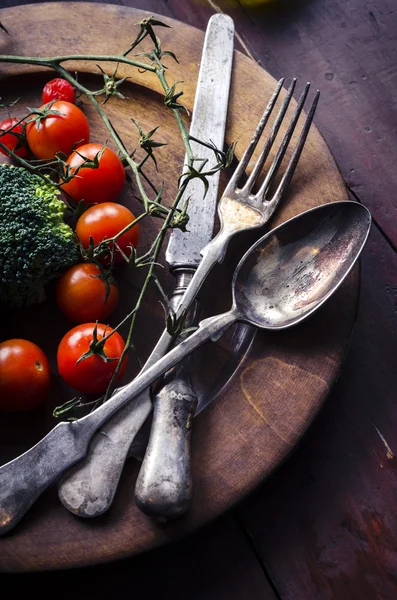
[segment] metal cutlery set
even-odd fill
[[[15,526],[38,497],[52,483],[58,480],[59,498],[66,508],[80,517],[95,517],[107,511],[111,505],[131,445],[152,412],[152,419],[149,438],[135,489],[135,500],[141,511],[161,521],[181,516],[188,510],[193,490],[190,462],[190,435],[193,418],[200,410],[189,375],[188,356],[202,344],[221,335],[235,322],[244,322],[267,330],[281,330],[297,324],[313,313],[333,294],[354,266],[368,237],[371,221],[368,210],[356,202],[345,201],[321,205],[289,220],[260,238],[241,259],[235,271],[232,284],[233,304],[228,312],[202,320],[195,332],[173,345],[173,338],[165,330],[138,377],[115,392],[111,399],[85,417],[72,422],[60,423],[29,451],[0,468],[0,534],[4,534]],[[172,231],[166,256],[169,267],[176,280],[175,293],[169,300],[178,318],[190,310],[203,283],[215,264],[222,262],[231,238],[239,232],[264,228],[286,194],[305,143],[319,98],[318,91],[309,109],[294,149],[280,180],[275,180],[308,96],[309,84],[304,89],[274,158],[264,177],[259,179],[288,109],[296,84],[294,79],[280,106],[258,158],[252,166],[254,153],[265,127],[273,114],[283,86],[282,79],[275,90],[250,142],[218,203],[219,233],[212,239],[219,180],[218,174],[209,178],[210,186],[205,196],[203,183],[198,179],[191,181],[186,193],[190,197],[188,233]],[[219,14],[211,18],[207,29],[191,126],[190,135],[207,143],[212,142],[219,148],[223,146],[233,54],[233,22],[229,17]],[[199,158],[213,160],[213,151],[191,143]],[[151,399],[149,386],[166,373],[158,393]],[[193,311],[193,319],[199,312],[197,305]]]

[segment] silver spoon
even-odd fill
[[[15,526],[42,492],[67,469],[85,457],[91,437],[109,417],[186,356],[211,338],[217,338],[236,321],[243,321],[268,330],[285,329],[300,322],[320,307],[336,290],[351,270],[362,250],[368,236],[371,220],[370,212],[359,203],[347,201],[325,204],[301,214],[272,230],[251,247],[238,264],[233,279],[233,304],[229,312],[203,320],[197,331],[163,357],[158,362],[120,390],[108,401],[85,417],[72,422],[60,422],[34,447],[0,468],[0,536]]]

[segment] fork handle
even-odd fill
[[[153,415],[149,441],[139,473],[135,490],[135,502],[142,512],[160,521],[166,521],[183,515],[189,508],[193,489],[190,462],[190,442],[192,422],[198,402],[192,384],[190,375],[191,355],[167,373],[160,384],[160,390],[153,395]],[[174,273],[176,280],[175,290],[170,299],[170,305],[175,309],[178,305],[194,273],[193,268],[179,268]],[[196,325],[199,310],[197,301],[195,301],[184,323],[187,328]],[[178,343],[187,336],[183,335],[178,339]]]
[[[159,521],[165,521],[180,517],[188,511],[192,497],[193,489],[191,470],[190,443],[192,422],[197,405],[197,400],[189,375],[190,357],[166,376],[166,383],[159,393],[153,397],[153,417],[148,444],[135,486],[135,502],[141,511]],[[179,318],[191,305],[207,275],[215,264],[223,261],[230,239],[238,230],[234,222],[224,219],[220,231],[203,250],[202,259],[186,290],[183,284],[187,269],[178,269],[175,274],[179,279],[173,296],[170,301],[176,309],[176,314]],[[194,314],[198,310],[197,305],[191,320],[187,320],[188,325],[194,324]]]
[[[135,502],[141,511],[161,522],[179,517],[186,513],[190,505],[193,487],[191,473],[190,448],[191,427],[197,404],[197,399],[191,384],[185,373],[183,377],[174,379],[172,371],[169,380],[153,399],[153,419],[149,441],[137,481],[135,491]]]

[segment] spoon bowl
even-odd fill
[[[258,327],[271,330],[288,328],[298,323],[319,308],[335,291],[345,279],[357,260],[366,241],[370,230],[371,216],[368,210],[357,202],[344,201],[322,205],[295,217],[269,232],[250,248],[238,264],[233,280],[233,303],[240,315],[239,319],[246,321]]]

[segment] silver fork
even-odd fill
[[[288,188],[303,149],[314,115],[319,97],[318,90],[311,105],[294,151],[275,193],[269,199],[268,194],[278,172],[306,100],[310,84],[306,84],[276,155],[259,190],[253,195],[252,189],[260,174],[273,145],[290,103],[296,84],[296,78],[292,81],[259,157],[244,186],[238,187],[241,178],[247,168],[261,136],[275,106],[284,82],[282,78],[278,83],[252,138],[224,192],[218,204],[218,212],[221,224],[219,232],[202,252],[202,259],[176,310],[176,319],[182,317],[190,307],[207,276],[215,264],[223,260],[231,238],[239,232],[261,227],[269,221]],[[81,517],[94,517],[103,514],[111,505],[130,446],[151,410],[150,393],[148,389],[134,400],[133,405],[123,408],[101,428],[101,434],[95,434],[88,451],[87,458],[65,473],[59,484],[59,497],[66,508]],[[152,428],[149,441],[137,481],[134,497],[139,507],[148,514],[159,513],[170,498],[164,498],[165,490],[160,484],[156,465],[164,464],[158,458],[167,452],[167,439],[159,443],[156,429]],[[167,351],[173,339],[169,333],[164,331],[143,369],[147,369],[161,358]],[[186,427],[179,430],[181,452],[186,447],[183,441],[188,434]],[[159,429],[164,430],[159,418]]]
[[[296,146],[281,180],[274,194],[268,199],[268,192],[275,179],[297,124],[308,94],[310,83],[306,84],[276,155],[262,184],[256,194],[252,194],[252,189],[258,178],[273,145],[290,103],[296,84],[296,78],[293,79],[269,135],[249,177],[244,185],[239,189],[238,184],[249,163],[276,103],[284,82],[283,77],[278,83],[250,142],[218,203],[218,213],[220,220],[220,231],[202,251],[202,259],[176,310],[176,318],[180,318],[188,310],[213,266],[222,262],[231,239],[237,233],[260,227],[268,222],[282,199],[291,181],[308,135],[318,102],[320,94],[318,89],[311,105]],[[163,355],[164,347],[168,348],[172,337],[164,331],[154,351],[160,353],[157,358]]]
[[[310,86],[307,82],[275,157],[261,185],[256,193],[252,193],[253,186],[256,184],[271,150],[290,103],[296,84],[296,79],[293,79],[262,150],[250,174],[243,185],[238,186],[247,168],[277,101],[284,79],[280,80],[258,125],[251,141],[245,151],[218,204],[218,213],[221,225],[219,233],[202,251],[202,260],[193,279],[177,309],[177,317],[189,307],[206,276],[217,262],[222,262],[230,240],[236,233],[261,227],[269,221],[284,195],[292,178],[306,140],[319,98],[319,92],[316,93],[294,151],[282,178],[274,194],[269,197],[269,192],[279,171],[284,156],[289,145],[307,97]],[[195,405],[186,400],[179,403],[178,419],[175,419],[174,414],[163,401],[168,399],[162,398],[155,404],[156,418],[153,422],[148,443],[135,488],[135,497],[138,507],[147,514],[162,520],[177,517],[187,511],[191,493],[190,474],[189,447],[190,427],[185,426],[192,421]],[[163,432],[168,432],[170,436],[165,436]],[[174,462],[179,468],[172,467]]]

